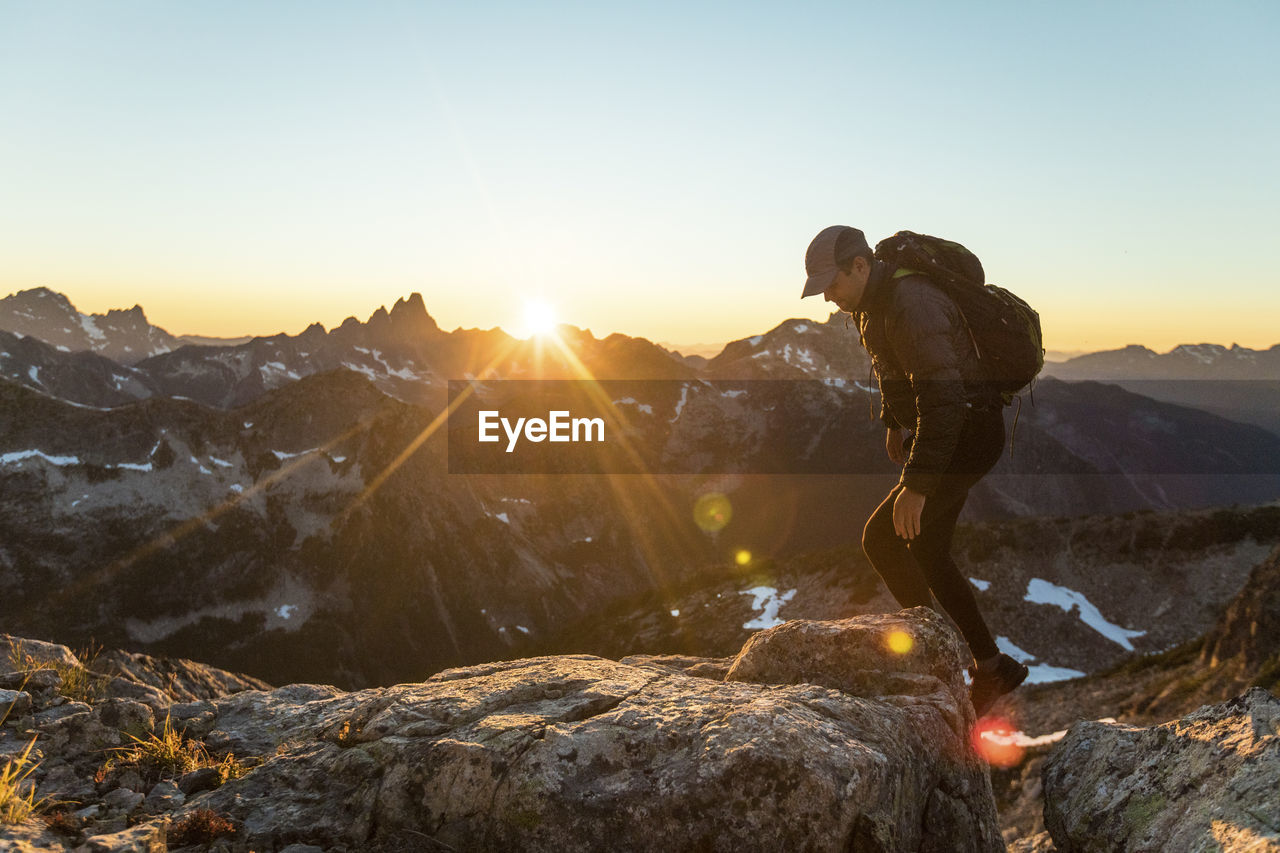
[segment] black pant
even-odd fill
[[[959,627],[976,661],[999,653],[979,609],[971,586],[950,555],[955,525],[970,489],[996,464],[1003,450],[1005,434],[1002,409],[972,409],[950,463],[935,493],[927,497],[922,512],[920,533],[909,543],[895,534],[892,505],[904,486],[897,484],[868,520],[863,533],[863,550],[901,607],[932,606],[932,595]]]

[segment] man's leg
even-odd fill
[[[921,533],[906,546],[940,605],[954,621],[965,639],[975,660],[981,661],[998,654],[998,649],[980,611],[971,585],[954,561],[950,553],[956,523],[968,494],[968,478],[946,478],[937,491],[926,500],[921,519]]]
[[[908,548],[906,541],[896,535],[893,520],[893,503],[903,487],[899,485],[893,488],[883,502],[872,514],[865,525],[862,539],[863,551],[901,608],[905,609],[917,606],[932,606],[932,598],[928,581]]]

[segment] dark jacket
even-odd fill
[[[1001,408],[1000,392],[985,380],[967,324],[952,298],[925,276],[901,272],[883,262],[875,261],[858,310],[858,326],[880,385],[882,404],[881,417],[888,428],[904,427],[914,430],[914,439],[900,480],[902,484],[923,495],[932,495],[951,460],[971,408]]]

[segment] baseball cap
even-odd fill
[[[805,261],[806,273],[808,277],[802,294],[803,298],[822,293],[834,282],[838,269],[837,248],[843,249],[846,257],[869,248],[864,233],[858,229],[842,225],[835,225],[823,229],[811,242],[806,253]]]

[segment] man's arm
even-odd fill
[[[964,353],[958,351],[958,329],[963,329],[963,318],[954,302],[935,285],[927,281],[904,279],[898,285],[902,291],[889,318],[889,338],[899,362],[910,380],[918,415],[915,437],[904,467],[900,482],[909,490],[927,497],[935,491],[952,458],[967,416],[967,407],[960,365]]]

